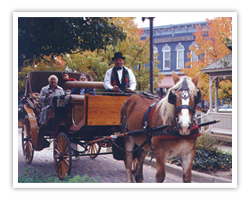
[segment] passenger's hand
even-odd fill
[[[48,90],[46,94],[46,98],[47,97],[53,92],[52,90]]]

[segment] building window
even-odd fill
[[[156,57],[157,60],[158,54],[158,49],[154,44],[153,46],[153,53]]]
[[[169,45],[167,44],[162,48],[163,56],[163,70],[170,70],[171,58],[171,49]]]
[[[191,56],[191,62],[194,61],[198,61],[198,57],[195,53],[194,51],[191,51],[192,58]],[[192,46],[193,45],[197,48],[198,45],[194,42],[189,46]]]
[[[176,46],[175,51],[176,49],[176,59],[177,57],[176,64],[176,69],[179,69],[184,68],[184,50],[185,50],[184,46],[180,43]]]
[[[198,61],[198,57],[195,53],[194,51],[191,51],[192,56],[191,61]]]

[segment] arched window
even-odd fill
[[[157,56],[158,58],[158,48],[154,45],[153,46],[153,52],[154,56],[156,56],[157,59]],[[156,54],[157,54],[157,55],[154,55]]]
[[[183,45],[180,43],[176,46],[175,50],[176,52],[176,59],[177,57],[176,64],[176,69],[179,69],[184,68],[184,53],[185,49]]]
[[[158,53],[158,49],[154,44],[153,47],[153,53]]]
[[[171,49],[169,45],[167,44],[162,48],[163,56],[163,70],[170,70],[171,60]]]
[[[193,50],[192,52],[191,50],[191,56],[192,54],[191,61],[198,61],[198,57]],[[189,46],[192,46],[193,45],[197,48],[198,45],[194,42],[191,42],[193,43]]]

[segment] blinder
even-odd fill
[[[171,104],[175,105],[176,103],[177,97],[170,89],[169,97],[168,98],[168,102]]]
[[[195,96],[195,104],[196,104],[200,103],[202,99],[201,98],[201,92],[199,88],[196,89],[198,89],[197,96]]]

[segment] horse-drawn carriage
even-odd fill
[[[51,141],[54,141],[54,146],[53,153],[56,171],[60,178],[64,178],[65,174],[70,174],[72,160],[72,156],[90,156],[94,158],[99,154],[102,147],[105,143],[109,143],[109,140],[105,140],[106,137],[111,135],[116,132],[120,131],[120,112],[122,105],[129,95],[121,95],[117,94],[111,95],[93,95],[88,94],[84,95],[70,94],[66,91],[65,95],[53,97],[52,105],[47,110],[47,121],[42,124],[38,123],[39,114],[41,108],[38,101],[40,91],[42,87],[48,85],[48,78],[51,74],[58,76],[58,85],[66,88],[83,87],[103,88],[103,82],[90,82],[72,81],[64,83],[59,72],[41,72],[35,71],[29,73],[27,77],[25,93],[22,101],[24,105],[23,106],[22,147],[26,162],[31,163],[34,155],[34,151],[40,151],[49,146]],[[78,80],[80,75],[79,73],[69,73],[69,76]],[[77,149],[77,145],[80,145],[81,152]]]
[[[131,172],[132,160],[137,156],[138,162],[136,169],[135,178],[138,183],[143,181],[142,167],[146,152],[154,152],[157,166],[156,182],[163,182],[165,175],[165,159],[178,155],[182,158],[183,166],[183,182],[191,182],[191,168],[195,153],[195,146],[196,138],[200,135],[199,130],[199,126],[208,124],[196,125],[194,117],[196,105],[201,101],[201,94],[197,86],[199,79],[199,73],[192,79],[188,77],[180,78],[173,72],[173,77],[175,84],[164,98],[160,100],[152,95],[147,95],[139,93],[131,96],[127,94],[121,94],[83,95],[74,95],[66,92],[65,95],[57,96],[53,97],[52,105],[47,108],[47,121],[42,124],[38,124],[40,109],[38,101],[39,93],[42,87],[48,84],[48,77],[53,74],[58,77],[58,85],[67,88],[103,88],[103,82],[92,82],[70,81],[63,83],[60,72],[30,72],[27,77],[26,88],[23,100],[23,109],[22,144],[24,156],[27,163],[31,163],[34,155],[34,151],[40,151],[49,146],[51,141],[53,141],[53,154],[56,171],[59,177],[63,179],[66,174],[70,175],[72,162],[72,156],[90,156],[94,158],[99,154],[102,146],[120,138],[124,138],[122,147],[116,144],[112,146],[112,153],[114,158],[124,160],[126,168],[127,178],[127,182],[133,182]],[[69,73],[70,77],[79,80],[80,73]],[[117,155],[120,148],[124,152],[121,157]],[[81,151],[71,145],[75,144],[81,147]],[[138,145],[137,150],[137,155],[134,154],[135,145]]]

